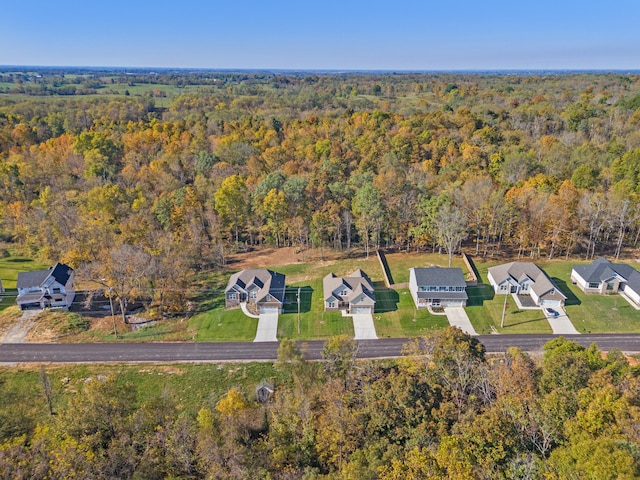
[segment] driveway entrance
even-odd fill
[[[566,335],[575,334],[581,334],[575,328],[566,313],[563,308],[555,307],[552,309],[560,315],[556,316],[548,311],[544,307],[542,310],[550,325],[554,334]]]
[[[359,340],[376,339],[378,338],[376,334],[373,318],[373,316],[369,313],[365,314],[351,314],[353,320],[355,336],[354,337],[355,340]]]
[[[444,310],[450,325],[459,328],[464,332],[470,335],[477,335],[477,334],[468,317],[463,307],[444,307]]]

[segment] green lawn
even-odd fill
[[[49,268],[51,266],[25,257],[12,257],[0,258],[0,278],[5,289],[15,289],[18,273]]]
[[[377,300],[374,322],[379,337],[417,336],[448,325],[446,316],[432,315],[425,310],[416,310],[407,288],[388,289],[384,286],[382,270],[376,256],[372,255],[367,259],[363,257],[276,266],[270,268],[286,275],[288,291],[285,312],[279,317],[278,338],[311,339],[323,339],[340,334],[354,335],[351,319],[335,312],[324,312],[322,278],[331,271],[340,276],[349,274],[360,267],[374,280]],[[534,262],[544,269],[568,298],[566,310],[575,327],[582,332],[640,332],[640,311],[635,310],[619,296],[604,297],[584,294],[570,282],[571,267],[580,262],[559,260],[548,262]],[[509,299],[503,329],[501,325],[504,296],[495,296],[488,284],[468,288],[469,302],[466,311],[477,333],[551,333],[551,329],[541,310],[518,310],[514,302]],[[220,285],[228,278],[228,274],[216,278],[218,292],[202,303],[207,310],[191,318],[189,325],[195,339],[202,341],[252,341],[255,335],[257,320],[245,317],[239,309],[223,310],[224,300]],[[433,265],[447,266],[448,260],[445,254],[419,253],[394,253],[386,255],[395,284],[408,282],[409,268]],[[474,259],[480,277],[478,281],[487,283],[487,268],[504,262],[495,260]],[[461,257],[455,257],[453,265],[467,271]],[[297,302],[297,287],[301,288],[300,317]]]
[[[396,284],[409,283],[409,268],[418,268],[434,266],[448,267],[448,257],[446,254],[428,253],[416,253],[410,252],[408,253],[392,253],[386,254],[387,261],[391,272],[393,282]],[[452,267],[462,268],[463,272],[467,274],[467,269],[460,255],[453,257]]]
[[[394,290],[383,289],[376,291],[377,304],[374,319],[377,334],[379,338],[388,337],[410,337],[424,335],[436,329],[443,328],[449,324],[445,315],[432,315],[425,309],[417,310],[408,288]],[[391,307],[395,302],[396,308]]]
[[[539,264],[553,279],[561,290],[568,296],[565,309],[569,317],[578,331],[585,333],[640,333],[640,311],[635,309],[623,298],[619,294],[605,296],[583,293],[577,286],[572,284],[570,278],[572,266],[591,262],[550,262]],[[638,264],[629,263],[637,270]]]
[[[252,341],[255,337],[258,320],[245,316],[240,308],[226,310],[220,309],[211,310],[196,315],[189,320],[189,326],[195,333],[193,339],[199,341]]]

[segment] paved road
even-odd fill
[[[470,321],[466,312],[463,307],[444,307],[445,312],[449,323],[452,326],[460,328],[461,330],[470,335],[476,336],[477,334],[473,326]]]
[[[162,363],[185,362],[260,361],[274,360],[277,356],[278,342],[242,343],[170,343],[74,344],[0,344],[0,363],[11,364],[33,362],[57,363],[152,362]],[[553,335],[482,335],[477,337],[485,346],[489,353],[504,352],[508,347],[517,346],[525,351],[538,352],[546,342],[557,337]],[[597,343],[600,349],[605,351],[618,348],[625,352],[640,352],[640,334],[585,334],[565,337],[587,346],[593,342]],[[403,338],[367,340],[359,341],[359,358],[377,358],[398,356],[408,339]],[[320,359],[324,341],[298,342],[307,359]]]

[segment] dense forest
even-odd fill
[[[222,265],[230,252],[263,244],[344,249],[358,248],[437,249],[453,254],[463,245],[469,254],[488,256],[504,254],[535,259],[563,256],[626,255],[636,250],[640,236],[640,76],[619,74],[477,75],[429,74],[206,72],[123,72],[51,70],[17,71],[0,74],[0,232],[5,245],[52,262],[62,261],[82,270],[84,276],[125,292],[145,285],[155,305],[166,312],[183,310],[194,273]]]
[[[189,412],[179,398],[190,393],[176,391],[171,377],[166,379],[162,394],[140,401],[142,388],[113,376],[94,376],[79,383],[43,370],[27,400],[0,375],[0,396],[11,401],[0,404],[0,477],[14,480],[34,478],[157,479],[339,479],[417,480],[422,479],[631,479],[640,477],[640,392],[637,367],[630,367],[621,352],[609,352],[605,359],[595,346],[585,348],[559,337],[545,345],[543,358],[535,360],[515,348],[500,357],[487,357],[480,342],[451,327],[406,345],[406,355],[393,362],[355,361],[356,346],[353,340],[339,336],[328,341],[323,352],[324,362],[307,362],[292,341],[282,341],[275,367],[275,391],[266,403],[257,403],[254,389],[234,387],[202,396]]]

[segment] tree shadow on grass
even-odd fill
[[[580,305],[581,301],[579,300],[568,286],[566,281],[553,277],[552,280],[561,292],[567,297],[565,301],[565,306],[576,305]]]
[[[283,308],[283,313],[298,313],[298,292],[300,295],[300,313],[311,312],[312,298],[314,290],[309,286],[304,286],[302,287],[287,287],[285,294],[285,304]]]

